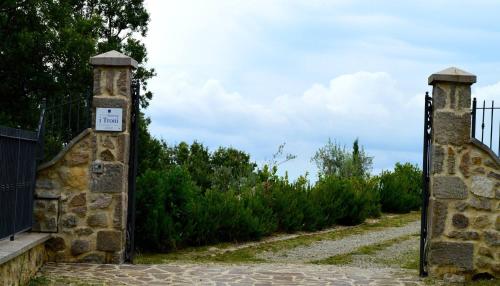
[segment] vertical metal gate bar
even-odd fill
[[[130,143],[128,184],[128,201],[127,224],[127,241],[125,259],[128,262],[133,262],[135,243],[135,197],[138,156],[138,122],[140,114],[139,113],[140,85],[136,79],[131,85],[132,101],[131,124]]]
[[[424,122],[423,151],[422,194],[421,226],[420,241],[420,250],[419,273],[421,277],[427,276],[427,272],[426,268],[427,264],[426,257],[427,228],[427,213],[429,197],[430,154],[431,150],[430,151],[432,128],[432,99],[426,91],[425,99]]]

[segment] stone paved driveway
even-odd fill
[[[414,272],[403,272],[392,269],[367,269],[326,265],[282,264],[261,264],[239,265],[215,264],[171,264],[149,265],[110,265],[50,263],[43,267],[40,274],[49,278],[57,277],[72,280],[102,283],[106,285],[340,285],[423,285]]]

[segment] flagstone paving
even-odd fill
[[[409,272],[386,268],[368,269],[327,265],[281,264],[255,264],[239,265],[217,264],[170,264],[148,265],[101,265],[91,264],[49,263],[42,268],[40,275],[50,279],[55,283],[48,285],[68,285],[70,281],[76,281],[75,285],[424,285],[413,271]]]

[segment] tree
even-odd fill
[[[371,169],[373,158],[366,155],[363,147],[359,148],[359,142],[357,138],[353,144],[353,149],[350,153],[346,148],[346,147],[339,144],[328,139],[327,144],[319,149],[315,154],[311,160],[315,163],[318,168],[318,172],[319,176],[337,176],[346,178],[353,177],[364,177],[368,176]]]
[[[136,36],[146,36],[149,15],[143,6],[143,0],[70,0],[66,1],[44,0],[27,0],[21,1],[7,0],[0,3],[0,79],[0,91],[0,106],[7,107],[0,110],[0,124],[26,128],[35,128],[38,119],[37,107],[43,98],[47,98],[49,102],[60,102],[70,94],[81,94],[92,85],[91,67],[88,63],[90,56],[114,49],[130,56],[138,61],[139,67],[133,76],[141,82],[144,92],[140,101],[144,108],[153,95],[147,89],[147,82],[154,74],[154,70],[145,68],[147,53],[145,46]]]

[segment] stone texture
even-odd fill
[[[73,215],[69,214],[71,215],[66,215],[61,221],[62,226],[66,228],[73,228],[77,226],[77,217],[74,215]]]
[[[431,210],[432,208],[433,212],[431,216],[432,237],[437,237],[443,233],[445,226],[447,214],[447,209],[448,207],[446,203],[440,201],[432,200],[430,201],[431,205]]]
[[[76,195],[70,200],[69,205],[71,207],[84,206],[86,203],[86,195],[85,193],[81,193],[81,194]]]
[[[87,220],[87,224],[92,227],[107,227],[108,225],[108,219],[106,213],[97,213],[89,216]]]
[[[445,108],[447,95],[444,89],[440,86],[436,86],[433,90],[432,98],[433,100],[433,107],[436,111],[437,110]]]
[[[484,247],[480,247],[478,251],[478,254],[494,259],[494,257],[491,250],[488,248]]]
[[[492,205],[491,201],[486,198],[484,198],[472,196],[470,200],[468,202],[469,206],[479,210],[490,210],[492,209]]]
[[[494,188],[495,182],[492,180],[484,176],[473,176],[472,179],[471,192],[479,196],[490,198],[494,198],[495,196]]]
[[[103,264],[105,261],[105,259],[103,255],[95,253],[94,253],[83,256],[82,258],[78,259],[78,262],[83,263],[88,263]]]
[[[456,161],[455,156],[455,151],[450,147],[448,147],[447,164],[447,171],[449,175],[451,175],[455,174],[455,165]]]
[[[61,237],[53,237],[47,241],[45,245],[46,245],[47,248],[53,251],[60,251],[65,249],[66,247],[65,240]]]
[[[480,234],[474,231],[451,231],[447,236],[451,238],[463,240],[478,240],[480,236],[478,235]]]
[[[465,215],[461,214],[454,214],[452,218],[452,223],[454,227],[461,229],[467,228],[467,227],[469,224],[469,220]]]
[[[471,121],[470,114],[457,115],[451,112],[434,112],[434,124],[433,129],[439,132],[434,132],[435,140],[438,144],[445,145],[449,145],[460,146],[465,144],[469,141],[470,135],[470,127]]]
[[[444,242],[435,242],[430,245],[429,259],[430,265],[441,265],[454,266],[464,270],[473,270],[473,252],[474,248],[472,243]]]
[[[500,231],[500,215],[498,215],[496,219],[495,228]]]
[[[486,215],[480,215],[482,216],[478,216],[473,219],[473,223],[472,223],[474,228],[476,228],[481,229],[486,227],[490,225],[491,223],[488,216]]]
[[[113,199],[111,195],[105,194],[100,194],[96,196],[91,200],[90,208],[93,209],[103,209],[107,208],[111,204],[112,200]]]
[[[33,285],[31,279],[44,264],[47,260],[47,252],[43,243],[28,249],[21,254],[5,262],[0,264],[0,285],[6,286]]]
[[[79,236],[88,236],[94,233],[93,229],[92,228],[84,227],[85,228],[80,228],[75,230],[75,233]]]
[[[89,152],[88,151],[86,152],[75,152],[66,157],[65,161],[68,166],[76,166],[84,164],[86,164],[89,162],[90,158]]]
[[[443,171],[444,153],[444,149],[440,146],[433,146],[432,163],[432,172],[435,174],[439,174]]]
[[[493,230],[491,231],[485,231],[484,234],[484,239],[485,241],[488,245],[497,247],[500,246],[500,235],[498,231],[493,231]]]
[[[462,156],[460,162],[459,168],[463,176],[467,178],[468,177],[470,176],[470,167],[471,163],[470,154],[469,152],[465,152]]]
[[[449,199],[465,199],[467,196],[467,187],[463,181],[459,178],[454,176],[445,176],[441,177],[434,177],[433,180],[432,193],[436,198]]]
[[[455,209],[460,212],[462,212],[466,210],[469,205],[467,202],[461,201],[459,201],[455,203]]]
[[[110,193],[118,193],[124,191],[123,181],[124,179],[124,166],[118,163],[116,164],[104,164],[104,172],[101,174],[92,174],[91,185],[91,192]]]
[[[116,251],[120,251],[122,248],[122,233],[119,231],[99,231],[97,234],[97,249],[103,251],[109,251],[113,252]]]
[[[87,207],[85,206],[79,206],[81,207],[76,207],[71,209],[71,212],[75,214],[79,217],[84,218],[87,214]]]
[[[90,241],[77,239],[78,240],[74,240],[71,245],[71,251],[72,255],[79,255],[87,252],[90,251],[90,243],[88,242]]]

